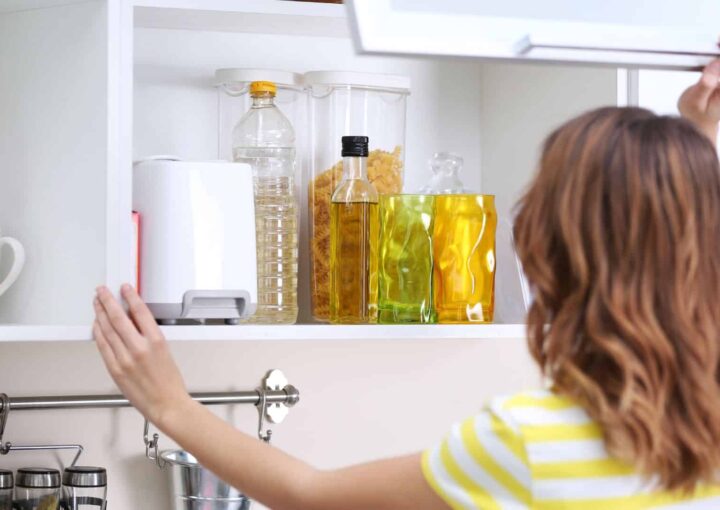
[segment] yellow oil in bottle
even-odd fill
[[[378,274],[377,249],[379,225],[378,220],[378,204],[371,202],[332,202],[331,207],[331,231],[330,262],[331,271],[330,318],[332,323],[347,324],[370,323],[377,321],[377,280]]]

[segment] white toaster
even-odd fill
[[[218,161],[202,162],[181,161],[167,157],[154,157],[135,163],[133,179],[133,210],[140,214],[140,294],[160,324],[174,324],[183,319],[204,323],[208,319],[219,319],[231,325],[254,313],[257,305],[256,235],[252,170],[250,165]]]

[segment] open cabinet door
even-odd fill
[[[718,43],[720,12],[720,2],[716,0],[635,0],[631,2],[624,0],[508,0],[491,2],[472,0],[347,0],[353,32],[359,48],[365,52],[462,56],[521,61],[558,62],[664,69],[693,69],[704,65],[720,53]]]
[[[120,104],[131,99],[131,89],[121,80],[131,80],[131,74],[122,75],[123,66],[129,68],[130,49],[127,33],[131,35],[132,10],[120,0],[95,0],[82,2],[40,0],[31,2],[11,1],[0,6],[0,227],[2,234],[17,238],[24,246],[27,259],[19,279],[0,299],[0,324],[90,325],[93,314],[91,303],[95,287],[102,283],[115,284],[121,279],[129,279],[125,261],[130,260],[130,244],[125,255],[121,242],[131,229],[129,213],[126,227],[120,217],[123,211],[130,211],[129,179],[120,178],[130,153],[128,132],[131,106]],[[13,259],[3,250],[1,275]]]

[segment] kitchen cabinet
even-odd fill
[[[686,69],[703,65],[719,53],[717,21],[720,17],[720,3],[713,0],[691,0],[680,2],[673,0],[592,0],[580,2],[571,0],[480,2],[472,0],[379,0],[371,2],[350,0],[349,4],[356,36],[363,50],[378,53],[467,56],[514,61],[560,62],[628,66],[649,68]]]
[[[0,6],[0,211],[1,232],[21,239],[29,253],[25,269],[17,283],[0,300],[0,340],[82,340],[90,338],[91,298],[98,282],[117,289],[122,281],[133,281],[134,264],[131,190],[132,160],[159,154],[171,154],[186,159],[216,159],[218,134],[217,94],[213,86],[214,70],[225,67],[272,68],[301,72],[330,69],[409,75],[412,93],[408,101],[405,190],[417,190],[431,175],[426,162],[435,151],[450,150],[465,157],[464,180],[469,187],[496,194],[501,223],[498,235],[497,324],[458,326],[329,326],[310,323],[306,199],[302,197],[300,253],[300,325],[290,326],[166,326],[167,337],[179,340],[225,339],[520,338],[524,333],[520,280],[508,237],[512,205],[531,176],[542,138],[563,120],[588,108],[635,101],[639,82],[637,72],[615,67],[619,63],[661,68],[701,64],[709,58],[714,46],[697,34],[686,40],[680,27],[670,29],[683,60],[675,62],[665,42],[656,47],[650,20],[667,23],[668,17],[656,15],[646,23],[635,16],[637,36],[627,27],[618,30],[632,46],[634,59],[646,43],[668,60],[620,61],[602,52],[580,58],[538,56],[533,48],[522,55],[486,51],[473,37],[486,32],[462,28],[498,16],[514,15],[522,22],[538,18],[541,27],[565,27],[552,34],[567,39],[577,36],[577,23],[592,23],[600,33],[611,24],[625,20],[618,0],[610,14],[590,9],[567,18],[561,8],[570,2],[551,2],[557,9],[539,13],[532,2],[506,2],[484,12],[486,2],[382,0],[335,5],[275,0],[35,0],[31,2],[11,0]],[[449,34],[447,20],[454,21],[462,44]],[[436,22],[414,25],[415,16],[429,16]],[[714,2],[689,2],[714,13]],[[373,55],[357,54],[354,37],[361,46]],[[517,40],[522,30],[493,45]],[[426,45],[408,44],[422,33]],[[307,189],[306,167],[302,173],[300,190]],[[529,31],[533,42],[546,31]],[[379,36],[395,28],[394,39]]]

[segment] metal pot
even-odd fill
[[[161,459],[171,466],[171,477],[173,489],[173,510],[250,510],[250,500],[234,488],[224,482],[211,472],[198,463],[196,459],[188,452],[181,450],[172,450],[161,453]]]

